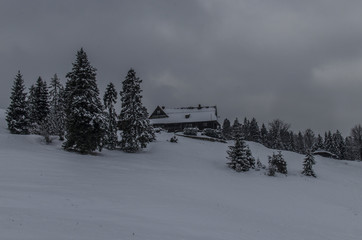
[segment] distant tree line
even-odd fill
[[[236,118],[232,125],[228,119],[225,119],[222,126],[222,131],[224,138],[231,140],[234,139],[239,130],[242,134],[244,139],[248,141],[252,141],[260,143],[269,148],[280,150],[284,150],[296,152],[301,154],[305,154],[309,151],[326,151],[335,155],[338,159],[357,160],[362,160],[362,126],[359,124],[352,128],[350,136],[344,138],[338,129],[334,134],[331,131],[325,132],[324,136],[317,135],[310,129],[308,129],[303,132],[294,132],[290,130],[290,124],[284,122],[278,119],[271,121],[266,127],[265,124],[259,125],[255,118],[250,119],[244,118],[243,124]]]
[[[57,75],[52,78],[49,85],[40,76],[35,84],[30,86],[28,94],[26,91],[22,74],[18,72],[14,81],[10,98],[11,102],[7,110],[6,119],[9,131],[13,134],[36,134],[44,136],[47,142],[51,141],[51,135],[58,135],[60,140],[64,140],[63,149],[83,153],[90,153],[98,149],[100,151],[104,147],[112,150],[118,147],[127,152],[136,152],[155,139],[154,131],[149,122],[147,110],[143,105],[140,85],[142,80],[136,76],[136,72],[131,68],[122,83],[123,88],[120,93],[122,106],[118,116],[115,110],[115,106],[117,99],[117,93],[113,83],[109,83],[104,94],[102,105],[96,80],[96,70],[90,63],[84,49],[77,52],[72,70],[66,75],[67,81],[64,88]],[[120,131],[120,141],[118,141],[117,131]]]

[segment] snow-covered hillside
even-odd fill
[[[268,177],[261,172],[236,173],[225,166],[227,144],[201,141],[179,137],[179,144],[171,143],[167,141],[172,135],[164,133],[142,153],[128,154],[118,151],[103,151],[99,154],[90,156],[66,152],[61,149],[61,143],[56,141],[51,145],[46,145],[39,136],[24,136],[10,135],[6,129],[3,110],[0,114],[0,239],[62,240],[67,239],[87,240],[96,239],[141,239],[158,240],[163,239],[232,240],[236,239],[257,240],[299,240],[340,239],[360,240],[362,235],[362,162],[339,161],[320,157],[316,158],[317,163],[314,168],[318,179],[300,176],[303,156],[289,152],[283,152],[288,165],[289,176]],[[268,155],[273,151],[255,143],[249,143],[254,156],[266,164]]]

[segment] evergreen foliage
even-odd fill
[[[49,131],[48,130],[49,101],[48,87],[45,81],[44,82],[40,76],[34,85],[36,86],[32,85],[29,91],[28,108],[29,106],[29,118],[31,122],[30,133],[35,134],[42,134]]]
[[[250,128],[250,123],[249,121],[245,116],[243,124],[241,126],[241,130],[245,140],[250,141],[251,141]]]
[[[281,150],[285,150],[286,148],[286,143],[290,142],[289,141],[289,129],[290,125],[278,119],[276,119],[269,123],[269,126],[268,143],[271,148]]]
[[[229,146],[229,150],[227,151],[228,157],[226,158],[230,160],[231,161],[227,163],[228,166],[238,172],[244,171],[242,172],[248,171],[252,167],[251,162],[251,158],[250,160],[251,153],[248,153],[248,148],[242,136],[242,135],[241,131],[236,131],[235,134],[234,141],[235,141],[233,146]]]
[[[333,153],[336,151],[335,145],[332,135],[330,131],[327,132],[329,133],[325,133],[324,148],[327,151]]]
[[[346,148],[345,144],[344,139],[339,131],[337,129],[336,133],[334,133],[332,137],[334,144],[334,148],[332,153],[336,154],[339,159],[345,159],[345,154]]]
[[[106,122],[104,143],[106,148],[111,150],[115,149],[118,143],[117,132],[117,115],[115,111],[114,104],[116,103],[117,97],[117,93],[113,84],[114,83],[109,83],[106,89],[103,100],[104,102],[104,106],[106,110]]]
[[[311,176],[316,177],[315,173],[314,172],[312,167],[315,163],[314,157],[311,152],[312,151],[308,150],[306,155],[304,159],[303,165],[303,169],[302,174],[306,176]]]
[[[362,126],[359,124],[357,125],[351,129],[351,134],[353,158],[355,159],[362,160]]]
[[[318,134],[317,138],[312,148],[312,151],[323,150],[324,148],[323,139],[321,135],[319,134]]]
[[[50,89],[49,94],[50,109],[49,114],[49,130],[50,134],[54,135],[58,135],[60,140],[64,140],[65,124],[65,109],[64,97],[65,99],[64,88],[62,84],[61,84],[57,74],[54,74],[53,78],[51,78],[51,80],[49,88]]]
[[[242,126],[239,121],[237,117],[234,121],[234,122],[232,126],[232,138],[235,138],[236,135],[239,134],[242,128]]]
[[[65,91],[66,137],[66,141],[63,145],[64,149],[78,151],[84,154],[89,153],[97,149],[101,151],[104,134],[104,125],[105,121],[103,112],[103,108],[99,96],[99,92],[96,81],[96,69],[92,67],[84,50],[77,51],[76,60],[73,64],[72,71],[65,76],[68,78],[66,85]]]
[[[296,137],[296,151],[301,154],[304,154],[305,152],[304,138],[302,133],[299,131],[297,136]]]
[[[293,132],[291,130],[289,133],[289,141],[287,145],[287,150],[295,152],[296,151],[295,136]]]
[[[278,151],[278,152],[276,155],[274,152],[272,156],[269,156],[269,164],[270,166],[274,166],[277,173],[278,172],[283,174],[287,174],[287,166],[286,161],[285,161],[281,152],[282,151]]]
[[[230,121],[226,118],[225,119],[222,126],[222,133],[224,138],[228,140],[231,140],[232,138],[232,129]]]
[[[154,131],[148,119],[148,114],[146,108],[142,104],[142,97],[141,93],[142,91],[140,85],[142,80],[136,76],[136,72],[132,69],[130,69],[127,74],[126,78],[122,83],[123,87],[120,94],[121,96],[122,108],[119,119],[120,119],[122,133],[121,134],[121,147],[123,151],[128,152],[137,152],[141,148],[145,148],[149,142],[153,141],[155,137]]]
[[[275,176],[276,172],[276,166],[274,165],[269,161],[269,163],[267,171],[266,175],[267,174],[269,176]]]
[[[304,144],[305,148],[307,151],[312,149],[313,146],[315,142],[315,137],[314,133],[311,129],[307,129],[304,133]]]
[[[249,127],[249,131],[248,136],[250,136],[250,141],[259,142],[261,142],[260,137],[260,130],[257,122],[255,118],[251,118],[253,119],[250,122]]]
[[[260,140],[262,144],[268,147],[268,131],[264,124],[262,124],[262,126],[260,130]]]
[[[12,89],[11,95],[10,97],[11,101],[6,113],[6,119],[8,126],[9,131],[13,134],[29,134],[29,118],[28,114],[26,97],[24,81],[20,71],[18,71],[13,84]]]

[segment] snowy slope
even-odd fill
[[[82,155],[61,151],[61,143],[57,142],[51,145],[45,145],[39,136],[19,136],[7,134],[3,110],[0,114],[0,239],[32,239],[36,240],[73,239],[81,240],[102,239],[147,239],[151,240],[170,239],[224,240],[238,239],[255,240],[336,239],[360,240],[362,235],[362,162],[337,161],[320,157],[316,158],[315,172],[319,175],[317,179],[300,176],[303,156],[289,152],[283,152],[288,164],[289,176],[267,177],[261,172],[236,173],[225,167],[227,144],[201,141],[179,137],[179,143],[175,144],[167,141],[172,135],[164,133],[144,152],[135,154],[128,154],[117,151],[106,151],[94,156]],[[259,157],[263,163],[267,163],[267,156],[273,151],[255,143],[249,143],[255,157]]]

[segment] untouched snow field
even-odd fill
[[[246,173],[237,173],[226,167],[226,154],[227,144],[201,141],[179,137],[179,144],[171,143],[167,141],[172,135],[166,133],[158,134],[158,139],[143,152],[135,154],[128,154],[118,151],[104,151],[92,156],[66,152],[61,149],[61,143],[57,141],[50,145],[46,145],[39,136],[23,136],[11,135],[7,132],[3,109],[0,113],[0,239],[62,240],[66,239],[87,240],[130,239],[169,240],[230,240],[238,239],[253,240],[326,240],[362,240],[362,162],[340,161],[318,157],[314,169],[319,178],[315,179],[301,176],[303,155],[287,152],[283,152],[288,165],[289,176],[268,177],[262,172],[251,171]],[[258,144],[249,142],[253,155],[265,164],[272,151]]]

